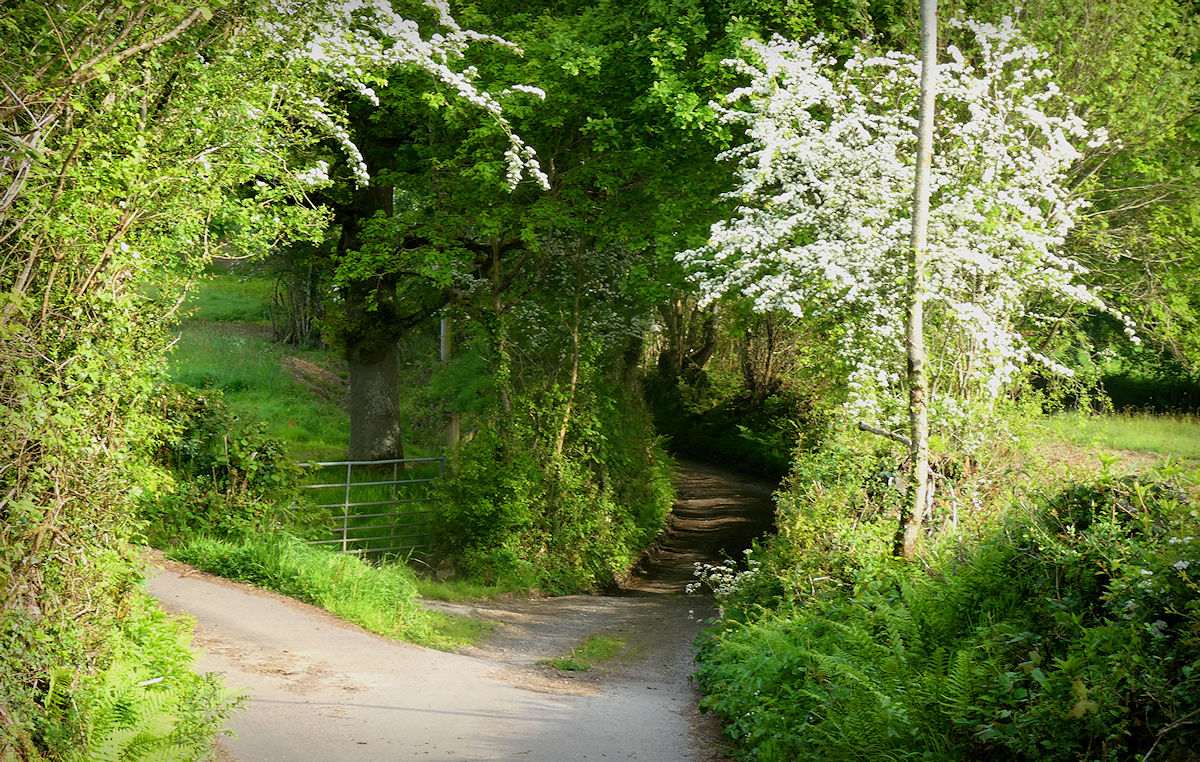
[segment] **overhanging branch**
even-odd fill
[[[860,430],[875,434],[892,440],[902,444],[907,447],[911,447],[912,443],[911,439],[905,435],[889,431],[865,422],[860,421],[856,424]]]

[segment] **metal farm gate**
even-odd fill
[[[331,509],[333,538],[310,541],[315,545],[338,545],[340,551],[360,554],[417,552],[431,548],[434,512],[433,483],[444,474],[445,458],[437,457],[360,461],[313,462],[300,464],[317,483],[299,485],[301,489],[312,490],[317,507]]]

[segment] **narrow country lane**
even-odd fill
[[[713,718],[697,712],[698,694],[691,682],[693,640],[711,613],[706,599],[678,595],[695,560],[717,560],[705,554],[723,546],[728,553],[770,522],[769,488],[690,463],[679,470],[680,501],[668,532],[622,595],[436,604],[441,609],[500,622],[490,639],[460,654],[444,653],[386,639],[346,623],[321,610],[272,593],[217,578],[171,562],[159,562],[146,586],[167,610],[196,617],[196,645],[203,651],[197,669],[224,673],[227,685],[247,693],[246,705],[229,724],[238,738],[223,740],[219,760],[401,760],[416,759],[493,760],[640,760],[714,762],[722,759],[720,730]],[[626,638],[625,656],[581,673],[562,673],[537,661],[567,654],[588,635],[615,632]]]

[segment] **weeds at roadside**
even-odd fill
[[[551,666],[562,671],[578,672],[589,670],[596,662],[613,660],[626,648],[626,638],[622,635],[611,635],[594,635],[590,636],[567,656],[557,658],[541,660],[537,663]]]
[[[379,634],[424,646],[446,650],[473,643],[490,631],[492,624],[428,611],[418,603],[415,576],[407,567],[397,565],[375,566],[356,556],[334,553],[314,547],[288,535],[249,536],[238,541],[225,541],[208,538],[196,538],[168,551],[167,557],[229,579],[247,582],[321,607],[346,620]]]
[[[1026,482],[1036,469],[1013,469],[1009,489],[958,488],[959,497],[976,497],[992,516],[951,532],[931,525],[919,566],[890,558],[894,511],[871,507],[880,501],[877,464],[860,453],[827,448],[799,464],[780,500],[780,534],[760,552],[764,571],[719,578],[718,599],[727,614],[702,640],[697,678],[706,695],[701,706],[724,717],[738,758],[769,762],[808,759],[969,759],[1110,760],[1139,758],[1157,746],[1165,759],[1185,759],[1197,736],[1187,725],[1199,710],[1195,681],[1198,609],[1192,571],[1196,562],[1199,473],[1169,467],[1137,476],[1116,473],[1114,458],[1101,457],[1100,474]]]

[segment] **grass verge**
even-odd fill
[[[1150,414],[1146,413],[1122,413],[1107,415],[1089,415],[1078,412],[1070,412],[1046,418],[1046,426],[1050,432],[1068,441],[1085,446],[1100,446],[1116,450],[1145,452],[1187,459],[1200,459],[1200,420],[1195,416]]]
[[[287,535],[250,536],[238,541],[196,538],[168,551],[167,557],[229,579],[247,582],[318,606],[348,621],[385,636],[444,650],[472,644],[492,629],[490,623],[426,611],[418,602],[415,575],[405,566],[374,566],[355,556],[337,554],[311,546]]]

